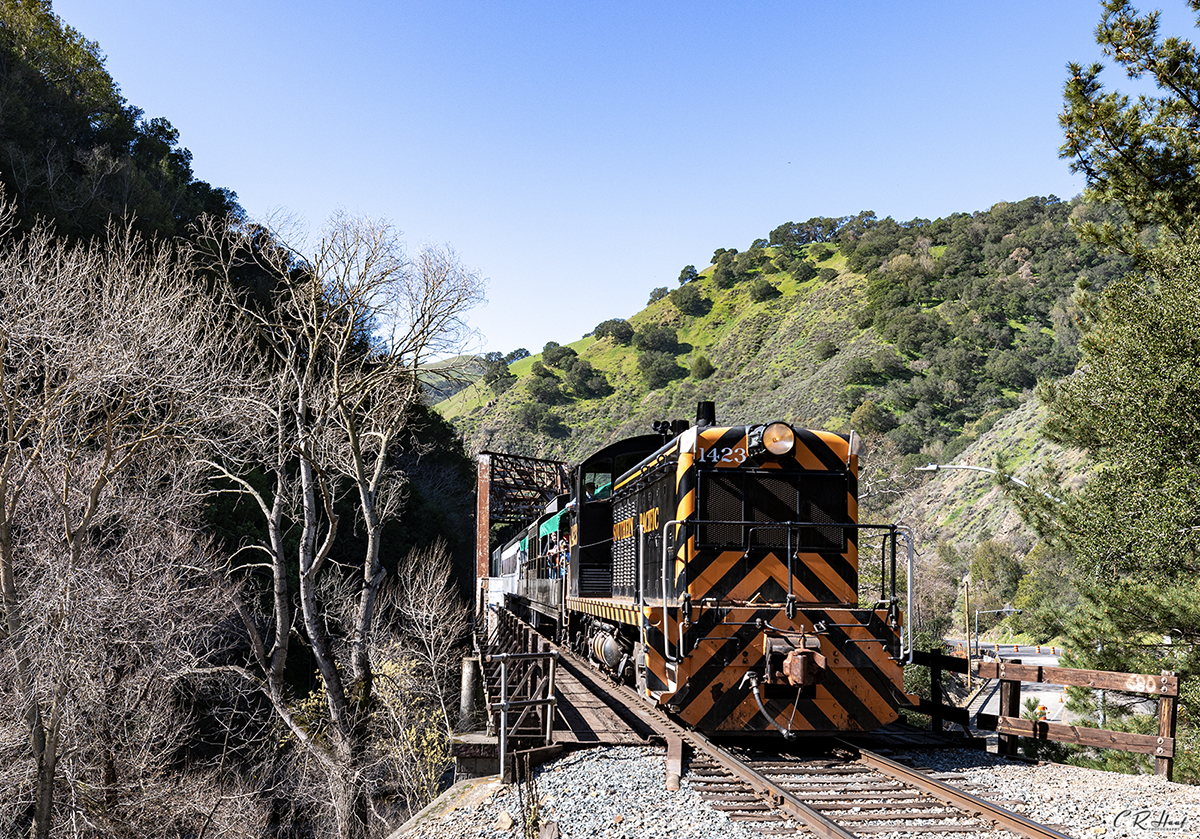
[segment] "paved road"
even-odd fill
[[[1061,649],[1056,647],[1001,644],[998,651],[995,644],[982,642],[980,648],[983,654],[1003,660],[1019,659],[1023,664],[1045,666],[1058,666]],[[1065,709],[1065,692],[1062,686],[1023,682],[1021,688],[1021,715],[1025,710],[1026,698],[1035,697],[1046,707],[1046,720],[1053,722],[1085,721],[1077,715],[1067,713]],[[994,680],[976,696],[970,707],[972,716],[981,713],[1000,714],[999,690],[1000,684],[998,680]],[[947,639],[952,650],[961,644],[964,650],[967,642],[963,639]]]
[[[1021,686],[1021,702],[1020,713],[1024,715],[1026,699],[1036,697],[1039,703],[1046,707],[1046,719],[1051,722],[1075,722],[1079,716],[1065,712],[1065,692],[1063,686],[1024,682]],[[1003,660],[1019,659],[1022,664],[1045,666],[1058,666],[1060,656],[1048,653],[1049,648],[1041,648],[1045,651],[1039,654],[1036,647],[1020,647],[1016,649],[1011,645],[1001,645],[1001,649],[998,653],[993,648],[990,654]],[[980,694],[971,705],[972,714],[983,713],[1000,714],[1000,682],[994,679]],[[983,653],[988,655],[988,648],[984,646]]]

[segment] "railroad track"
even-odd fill
[[[742,822],[752,822],[760,833],[843,839],[880,834],[910,837],[986,833],[1044,839],[1073,839],[1054,827],[1038,824],[999,803],[974,795],[963,776],[917,770],[857,745],[841,741],[831,753],[820,757],[754,753],[729,748],[682,726],[645,702],[627,686],[595,679],[588,689],[606,692],[661,735],[668,743],[667,773],[668,787],[677,782],[684,742],[693,750],[686,771],[690,782],[717,808]],[[591,665],[561,647],[559,655],[589,670]]]
[[[694,788],[737,821],[754,822],[757,830],[764,835],[810,835],[835,839],[882,834],[912,836],[988,833],[1045,839],[1062,839],[1065,835],[1054,828],[1033,822],[1003,806],[1014,802],[995,802],[973,795],[964,777],[950,773],[931,773],[906,766],[868,750],[846,744],[832,755],[814,758],[784,755],[745,755],[713,745],[719,756],[699,755],[689,763],[688,776]]]

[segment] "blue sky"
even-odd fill
[[[179,128],[198,178],[233,189],[252,217],[284,208],[315,228],[336,209],[391,219],[410,243],[447,243],[488,279],[488,303],[471,314],[479,350],[539,349],[549,339],[567,344],[608,318],[632,315],[656,286],[674,287],[684,264],[706,267],[716,247],[744,248],[783,222],[872,210],[902,220],[984,209],[999,201],[1052,194],[1069,199],[1084,185],[1056,155],[1062,138],[1057,123],[1066,63],[1100,58],[1092,35],[1101,10],[1096,0],[976,2],[680,2],[547,2],[228,0],[54,0],[54,11],[101,47],[127,101]],[[1169,1],[1163,30],[1193,35],[1183,2]]]

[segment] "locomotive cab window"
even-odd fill
[[[847,479],[844,473],[732,470],[702,471],[699,476],[699,519],[724,523],[700,525],[698,543],[708,546],[790,548],[794,551],[844,551],[846,547],[846,528],[840,525],[849,521],[847,502]],[[810,526],[783,526],[787,522],[805,523]]]
[[[607,499],[611,494],[612,484],[612,472],[606,469],[605,471],[587,471],[583,472],[582,495],[584,501]]]

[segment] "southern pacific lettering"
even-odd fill
[[[656,434],[622,440],[598,451],[572,469],[573,491],[549,504],[543,514],[493,555],[493,568],[512,568],[518,556],[521,569],[494,584],[512,593],[507,604],[636,688],[642,696],[700,730],[795,735],[872,729],[898,718],[897,706],[914,700],[902,693],[902,617],[891,571],[897,551],[910,548],[898,527],[857,523],[857,443],[853,436],[796,428],[785,422],[718,426],[712,403],[701,403],[694,426],[680,421],[655,423]],[[859,543],[869,543],[871,557],[880,557],[884,588],[873,586],[870,605],[859,605]],[[568,562],[556,565],[553,554],[557,534],[570,534]]]
[[[632,516],[621,521],[614,523],[613,528],[613,540],[616,541],[633,538],[636,532],[635,520]]]

